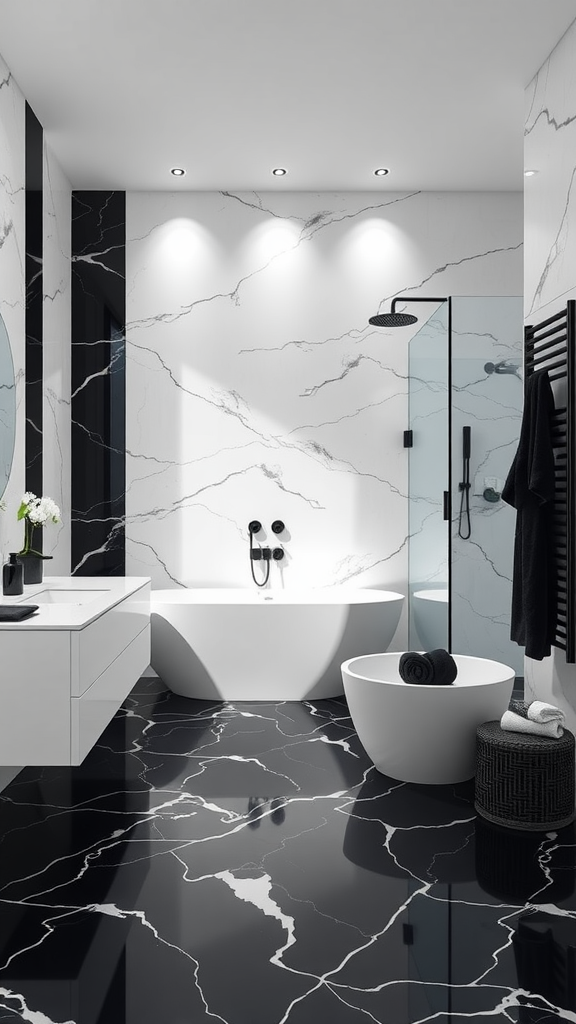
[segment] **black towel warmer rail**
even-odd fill
[[[555,406],[552,429],[555,463],[555,491],[553,517],[553,541],[556,578],[556,621],[553,645],[565,652],[566,662],[572,664],[576,662],[575,586],[576,582],[576,469],[575,462],[576,384],[575,380],[576,300],[569,300],[565,309],[538,324],[525,326],[525,387],[530,375],[537,370],[547,370],[554,394]]]

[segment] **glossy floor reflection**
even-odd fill
[[[35,1024],[189,1024],[207,1021],[229,1024],[415,1024],[421,1022],[576,1020],[576,839],[573,827],[554,833],[531,835],[496,828],[475,817],[472,784],[433,788],[403,784],[376,773],[358,742],[343,702],[230,704],[187,701],[166,692],[156,680],[142,680],[81,768],[26,769],[0,797],[0,1024],[23,1021]]]

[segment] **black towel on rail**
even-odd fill
[[[554,400],[547,370],[538,370],[528,378],[519,444],[502,493],[502,499],[517,510],[514,557],[511,628],[511,639],[526,648],[526,656],[539,661],[550,654],[555,635],[556,603],[553,550],[554,455],[552,441],[552,416],[554,412]]]

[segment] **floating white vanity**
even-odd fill
[[[4,604],[36,604],[40,608],[33,616],[19,622],[0,622],[0,765],[77,765],[82,762],[150,662],[150,579],[135,577],[48,577],[41,584],[25,587],[25,593],[17,598],[0,598]]]

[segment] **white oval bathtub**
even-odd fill
[[[204,699],[246,700],[294,700],[331,698],[343,694],[340,666],[343,660],[360,655],[387,651],[397,626],[404,597],[400,594],[388,591],[338,586],[316,590],[292,591],[204,588],[152,591],[151,600],[152,666],[167,687],[183,696]]]

